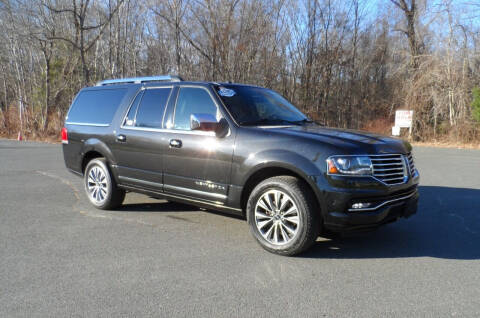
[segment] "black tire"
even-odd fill
[[[309,248],[316,240],[319,233],[320,223],[318,205],[315,197],[308,185],[303,181],[291,176],[277,176],[265,180],[258,184],[251,193],[247,203],[246,211],[248,224],[253,235],[261,246],[268,251],[277,254],[289,256],[298,254]],[[295,228],[296,232],[292,237],[283,238],[285,235],[280,236],[283,240],[282,244],[273,244],[257,225],[257,220],[255,216],[255,210],[259,201],[266,196],[270,195],[280,192],[280,199],[276,210],[277,214],[282,214],[281,219],[281,223],[275,231],[274,236],[277,230],[287,234],[287,231],[283,231],[284,225],[283,213],[278,207],[282,202],[282,200],[293,200],[292,207],[294,203],[298,212],[294,217],[298,217],[298,223]]]
[[[85,168],[84,179],[85,192],[90,202],[97,208],[103,210],[109,210],[117,208],[123,203],[126,192],[118,187],[104,158],[97,158],[90,161]],[[92,179],[88,177],[93,177],[95,173],[92,176],[92,169],[95,172],[101,171],[102,175],[101,182],[99,177],[98,182],[90,182]],[[101,195],[106,192],[106,195],[98,196],[99,189],[97,192],[88,189],[93,186],[102,187]],[[97,197],[102,198],[101,200],[95,198]]]

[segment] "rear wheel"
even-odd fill
[[[96,208],[106,210],[115,208],[121,205],[125,197],[125,191],[118,188],[114,179],[112,176],[104,158],[98,158],[90,161],[86,167],[84,177],[85,191],[90,201]]]
[[[250,196],[247,205],[247,219],[252,233],[262,247],[271,252],[283,255],[294,255],[302,252],[309,248],[315,241],[318,236],[319,228],[318,214],[316,201],[314,196],[307,184],[297,178],[290,176],[280,176],[266,179],[255,187]]]

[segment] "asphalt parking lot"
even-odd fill
[[[90,206],[83,192],[81,179],[65,170],[60,145],[0,140],[0,317],[95,317],[147,316],[162,317],[397,317],[480,317],[480,150],[416,148],[414,152],[421,177],[419,213],[413,217],[384,227],[372,233],[347,238],[319,239],[312,250],[298,257],[287,258],[271,254],[263,250],[251,236],[245,221],[226,215],[201,211],[194,207],[154,200],[142,195],[128,194],[124,206],[118,211],[99,211]]]

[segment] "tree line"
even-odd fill
[[[0,129],[0,135],[13,136],[20,131],[25,135],[37,138],[57,135],[72,99],[80,88],[103,79],[162,74],[178,74],[188,80],[240,82],[268,87],[278,91],[314,119],[328,126],[389,132],[396,109],[414,109],[414,138],[418,140],[449,139],[471,142],[480,140],[480,0],[199,0],[0,0]]]

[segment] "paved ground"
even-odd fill
[[[0,141],[0,317],[101,316],[262,317],[267,316],[298,317],[405,317],[480,316],[480,151],[425,148],[416,149],[417,164],[422,174],[420,211],[415,217],[392,224],[370,234],[346,239],[320,239],[312,250],[301,257],[291,258],[276,256],[263,251],[250,235],[246,223],[242,220],[220,214],[204,212],[192,207],[156,201],[142,195],[128,194],[125,206],[120,211],[102,212],[91,208],[83,194],[81,180],[67,172],[64,166],[60,146],[43,144]]]

